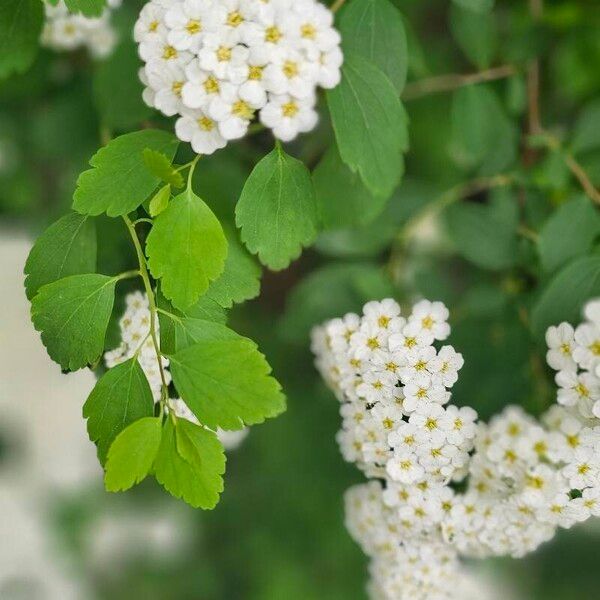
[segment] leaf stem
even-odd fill
[[[115,277],[118,281],[130,278],[133,278],[141,275],[140,270],[132,270],[121,273]]]
[[[191,161],[189,171],[188,173],[187,188],[190,189],[192,188],[192,179],[194,171],[199,160],[200,160],[202,156],[203,155],[199,154]]]
[[[139,265],[139,274],[142,278],[147,296],[148,296],[150,313],[150,332],[159,367],[159,370],[162,384],[161,388],[160,415],[162,416],[164,408],[167,403],[168,390],[159,342],[156,330],[157,310],[155,295],[151,285],[146,259],[139,240],[134,224],[127,215],[123,215],[123,219],[129,232],[136,251]]]
[[[331,5],[330,9],[333,14],[337,13],[342,7],[345,3],[346,0],[335,0],[335,2]]]
[[[454,90],[467,85],[492,81],[509,77],[518,73],[518,69],[513,65],[508,64],[469,74],[447,74],[423,79],[410,83],[406,85],[402,94],[402,100],[413,100],[431,94]]]

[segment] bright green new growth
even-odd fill
[[[236,208],[236,224],[241,230],[241,239],[251,252],[258,255],[260,261],[273,270],[280,270],[286,267],[301,254],[302,247],[313,243],[317,233],[317,210],[314,189],[309,172],[303,163],[285,153],[278,143],[276,148],[266,156],[257,164],[246,182]]]
[[[143,152],[144,161],[147,167],[153,174],[164,182],[176,188],[181,188],[184,184],[184,180],[181,174],[171,164],[173,158],[169,159],[164,153],[146,147]]]
[[[136,421],[120,432],[110,448],[106,464],[105,483],[106,490],[112,492],[125,491],[143,480],[151,471],[160,446],[162,430],[162,419],[155,417],[145,417]]]
[[[106,0],[64,0],[67,7],[71,13],[81,13],[87,17],[97,17],[101,15],[106,5]]]
[[[279,385],[275,379],[269,376],[271,369],[263,356],[257,349],[255,344],[248,340],[205,341],[187,347],[169,356],[171,363],[171,372],[176,386],[183,399],[201,423],[209,427],[236,430],[248,425],[256,424],[281,413],[285,407],[285,400]]]
[[[188,187],[183,193],[172,199],[167,208],[157,216],[147,240],[146,249],[150,271],[156,279],[160,279],[162,292],[177,308],[184,310],[194,304],[207,290],[211,281],[215,280],[222,274],[227,254],[227,242],[220,223],[207,205]]]
[[[132,423],[143,417],[152,416],[154,407],[154,401],[150,387],[145,375],[136,357],[134,357],[110,369],[99,379],[84,405],[83,410],[83,415],[87,420],[87,428],[90,439],[97,444],[100,462],[104,463],[109,449],[113,441],[122,430]]]
[[[104,340],[113,305],[115,288],[118,278],[95,274],[70,276],[43,286],[32,300],[31,316],[35,328],[41,332],[41,338],[51,358],[60,365],[63,370],[76,370],[97,362],[101,356],[104,349]]]
[[[42,286],[70,275],[93,273],[96,269],[97,244],[95,227],[93,221],[86,216],[75,213],[69,213],[50,226],[37,240],[29,254],[24,271],[26,275],[25,284],[27,296],[30,300]]]

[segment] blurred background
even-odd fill
[[[406,302],[421,296],[445,301],[451,310],[452,343],[467,359],[454,393],[455,402],[473,405],[485,419],[507,404],[518,403],[537,414],[554,400],[553,376],[544,368],[543,345],[532,333],[526,316],[544,280],[527,235],[493,240],[496,220],[484,234],[499,247],[493,255],[464,243],[458,214],[442,210],[444,197],[459,188],[467,203],[491,208],[499,195],[516,193],[511,187],[482,191],[474,184],[482,174],[461,152],[450,92],[430,93],[423,81],[441,74],[467,74],[505,65],[517,65],[514,73],[488,84],[502,117],[504,147],[486,163],[497,165],[484,175],[527,171],[527,180],[518,191],[526,197],[528,229],[537,232],[555,208],[581,193],[557,153],[524,152],[520,132],[526,127],[527,89],[523,64],[540,55],[543,117],[559,136],[571,129],[586,110],[600,119],[600,12],[594,0],[548,0],[542,18],[535,24],[525,0],[500,0],[484,22],[443,0],[396,0],[406,19],[409,51],[409,84],[405,93],[411,141],[404,180],[382,213],[365,223],[330,223],[313,248],[283,273],[263,273],[261,297],[233,310],[230,319],[236,330],[257,340],[289,397],[286,414],[254,428],[242,446],[228,455],[225,493],[214,512],[196,511],[166,495],[150,480],[126,495],[105,494],[94,448],[87,436],[80,409],[95,380],[88,370],[64,376],[48,357],[31,325],[23,285],[23,265],[35,236],[70,207],[76,179],[106,135],[133,130],[144,125],[171,126],[143,104],[136,74],[138,63],[130,31],[142,1],[127,0],[112,20],[121,41],[112,56],[98,63],[83,51],[57,52],[42,49],[29,72],[0,82],[0,267],[3,311],[0,320],[0,596],[1,600],[123,598],[228,600],[365,599],[366,560],[344,529],[342,501],[343,490],[362,479],[357,469],[343,462],[334,439],[339,425],[338,405],[313,370],[308,334],[313,324],[358,308],[367,300],[392,295]],[[494,561],[475,566],[510,599],[585,600],[598,598],[600,523],[595,522],[562,534],[527,559]],[[273,146],[268,134],[236,143],[200,163],[194,184],[222,220],[232,223],[234,205],[251,167]],[[132,262],[131,250],[120,223],[99,218],[99,272],[119,272]],[[314,168],[332,139],[326,115],[319,129],[290,146],[290,151]],[[600,183],[600,134],[596,144],[588,143],[578,158],[597,187]],[[106,347],[117,345],[113,334]]]

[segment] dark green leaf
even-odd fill
[[[282,269],[299,256],[303,247],[313,243],[317,232],[317,211],[314,188],[308,171],[303,163],[285,153],[278,143],[275,149],[263,158],[256,166],[247,180],[236,208],[236,224],[241,230],[241,239],[249,250],[258,256],[262,263],[274,270]]]
[[[224,429],[240,429],[244,426],[263,422],[265,418],[273,417],[281,413],[285,407],[285,400],[277,381],[269,375],[271,369],[264,357],[257,349],[254,343],[245,339],[237,340],[207,341],[187,347],[169,356],[172,375],[178,392],[200,422],[212,428],[220,427]]]
[[[69,213],[50,226],[37,240],[29,254],[24,271],[26,275],[25,284],[27,296],[30,300],[42,285],[50,283],[67,276],[94,272],[96,268],[97,247],[95,226],[92,220],[77,213]]]
[[[336,88],[327,92],[327,98],[340,156],[353,172],[358,172],[368,189],[373,193],[388,197],[400,181],[403,171],[402,151],[406,150],[408,143],[407,118],[397,93],[390,81],[377,67],[358,55],[347,55],[345,59],[342,81]]]
[[[143,480],[151,471],[160,446],[162,434],[162,419],[153,417],[145,417],[136,421],[121,431],[110,447],[106,463],[105,484],[106,490],[112,492],[125,491]]]
[[[147,129],[118,137],[102,148],[90,159],[90,164],[93,168],[82,173],[78,180],[74,197],[73,208],[83,214],[98,215],[104,212],[111,217],[124,215],[134,210],[143,203],[159,183],[159,178],[152,174],[146,166],[143,157],[144,149],[149,148],[163,153],[172,159],[178,146],[178,140],[169,132]]]
[[[99,379],[83,407],[83,415],[87,420],[87,428],[90,439],[97,444],[100,461],[104,463],[109,447],[118,434],[130,424],[143,417],[152,416],[154,404],[152,393],[146,377],[136,357],[134,357],[110,369]]]
[[[481,13],[485,12],[489,12],[494,6],[496,0],[452,0],[455,4],[465,9],[470,10]]]
[[[571,146],[574,153],[581,153],[599,148],[600,146],[600,99],[596,99],[587,105],[582,111],[575,125]]]
[[[497,41],[497,32],[492,12],[477,12],[463,8],[456,4],[451,8],[450,19],[450,25],[454,38],[469,60],[476,66],[482,69],[488,68],[492,62],[496,51]]]
[[[227,242],[220,223],[210,209],[190,188],[171,200],[168,207],[157,216],[147,239],[146,249],[149,267],[153,276],[161,281],[161,291],[177,308],[184,310],[194,304],[208,288],[210,282],[218,278],[223,271],[227,254]]]
[[[75,370],[96,362],[100,357],[104,348],[104,340],[114,301],[114,294],[117,278],[96,274],[70,276],[49,284],[42,286],[32,301],[31,314],[34,327],[38,330],[51,358],[61,366],[63,370]]]

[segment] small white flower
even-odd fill
[[[208,155],[225,146],[227,141],[220,133],[218,124],[204,112],[200,110],[186,110],[177,121],[175,126],[177,135],[181,140],[190,142],[195,153]]]
[[[182,91],[186,78],[184,70],[179,63],[173,63],[157,68],[155,63],[151,63],[146,69],[146,75],[149,87],[154,90],[153,101],[153,106],[167,116],[172,116],[182,111]]]
[[[241,98],[238,91],[233,88],[228,88],[212,99],[208,109],[210,116],[218,122],[220,134],[227,140],[242,138],[245,134],[258,106],[248,101]]]
[[[582,369],[594,370],[600,363],[600,329],[597,325],[590,323],[583,323],[575,331],[575,339],[576,345],[572,353],[573,359]]]
[[[422,479],[425,473],[423,467],[421,467],[414,453],[405,453],[401,454],[397,453],[387,462],[386,471],[392,480],[405,484],[412,484]]]
[[[271,95],[267,103],[260,112],[260,121],[266,126],[272,129],[277,138],[285,142],[289,142],[296,138],[298,134],[310,131],[315,127],[318,121],[318,115],[314,109],[315,97],[308,97],[301,100],[288,95]]]
[[[164,23],[168,29],[167,40],[174,48],[181,51],[188,50],[194,52],[198,50],[206,33],[212,31],[214,18],[214,6],[210,0],[187,0],[183,2],[173,4],[164,16]]]
[[[450,327],[447,322],[449,314],[448,310],[442,302],[431,302],[427,300],[422,300],[413,307],[413,311],[409,319],[409,323],[415,327],[420,328],[431,333],[436,340],[444,340],[450,335]]]
[[[284,49],[274,55],[270,64],[264,70],[264,83],[267,90],[277,95],[283,95],[288,94],[296,98],[307,98],[313,96],[318,68],[316,63],[308,60],[298,51],[291,49]]]
[[[547,353],[546,358],[548,365],[555,370],[559,371],[566,370],[570,371],[576,369],[576,365],[572,355],[575,348],[574,330],[572,326],[565,322],[556,327],[549,327],[546,333],[546,342],[549,349]]]

